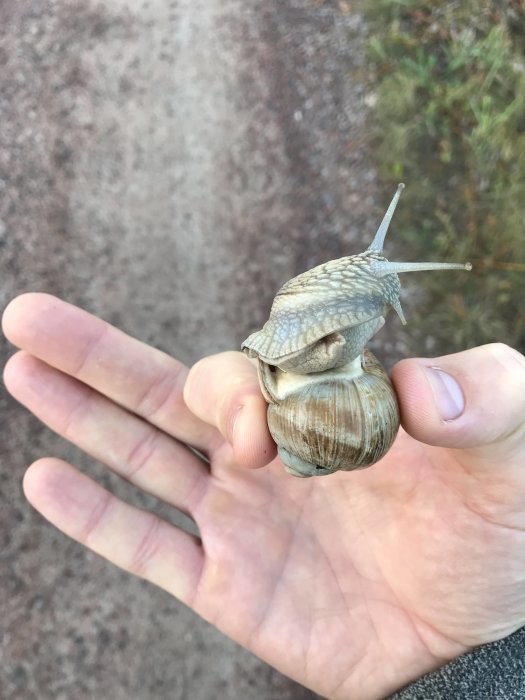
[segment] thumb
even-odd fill
[[[525,455],[525,357],[505,344],[494,343],[451,355],[435,358],[418,358],[403,360],[394,367],[392,377],[399,399],[403,426],[411,436],[426,444],[466,450],[486,463],[504,460],[523,459]]]

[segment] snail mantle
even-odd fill
[[[392,307],[405,325],[405,318],[401,307],[399,273],[426,270],[472,269],[470,263],[450,263],[390,262],[383,255],[384,239],[404,185],[400,184],[371,244],[364,252],[324,263],[288,281],[278,292],[273,302],[269,318],[261,330],[250,335],[241,346],[248,357],[257,358],[261,389],[268,404],[268,426],[288,473],[301,477],[330,474],[340,470],[349,471],[370,466],[382,458],[394,442],[400,423],[397,399],[389,377],[377,359],[365,346],[384,324],[388,312]]]

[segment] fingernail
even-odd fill
[[[426,367],[425,370],[430,384],[433,390],[436,405],[442,419],[445,420],[452,420],[459,417],[463,413],[465,405],[465,399],[461,388],[458,382],[449,374],[437,368],[431,367]]]

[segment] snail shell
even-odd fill
[[[373,355],[365,349],[366,344],[384,324],[388,311],[393,307],[402,322],[406,323],[399,299],[400,285],[398,273],[424,270],[471,269],[470,263],[389,262],[383,255],[384,239],[404,185],[400,184],[370,246],[362,253],[327,262],[290,280],[276,294],[268,320],[261,330],[251,334],[241,346],[248,356],[257,358],[261,389],[268,403],[268,426],[287,470],[297,476],[313,476],[370,466],[381,458],[391,446],[399,427],[399,413],[395,393],[386,373]]]
[[[307,376],[283,371],[265,363],[260,364],[260,379],[265,395],[269,398],[268,425],[273,438],[278,446],[278,451],[287,471],[295,476],[306,476],[328,474],[340,470],[352,470],[367,467],[378,461],[391,447],[399,428],[399,411],[396,396],[389,378],[379,361],[369,350],[365,349],[362,356],[338,369]]]

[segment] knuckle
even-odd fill
[[[142,578],[146,578],[150,563],[155,557],[159,549],[161,542],[161,520],[151,514],[151,519],[146,528],[143,536],[134,551],[129,564],[129,570],[135,575]]]
[[[104,497],[99,500],[83,527],[83,532],[79,535],[79,539],[86,547],[91,547],[91,542],[97,539],[98,533],[101,528],[103,529],[103,524],[114,501],[113,497],[110,493],[106,493]]]
[[[138,438],[128,455],[126,459],[126,463],[128,470],[127,478],[136,477],[138,473],[144,469],[150,464],[157,447],[158,441],[161,434],[155,430],[151,429],[147,429],[145,433]]]
[[[168,405],[173,394],[174,386],[174,381],[176,384],[176,377],[174,378],[171,372],[163,372],[158,375],[148,386],[142,395],[137,401],[135,412],[147,420],[151,420],[160,413]]]
[[[74,437],[91,411],[95,400],[95,393],[86,387],[78,393],[77,401],[71,405],[68,411],[63,417],[59,432],[68,439],[74,440]]]
[[[100,322],[100,326],[97,333],[93,334],[88,340],[76,359],[75,365],[71,369],[71,373],[73,377],[81,378],[88,368],[93,358],[97,357],[98,353],[104,342],[107,335],[111,328],[108,323]]]

